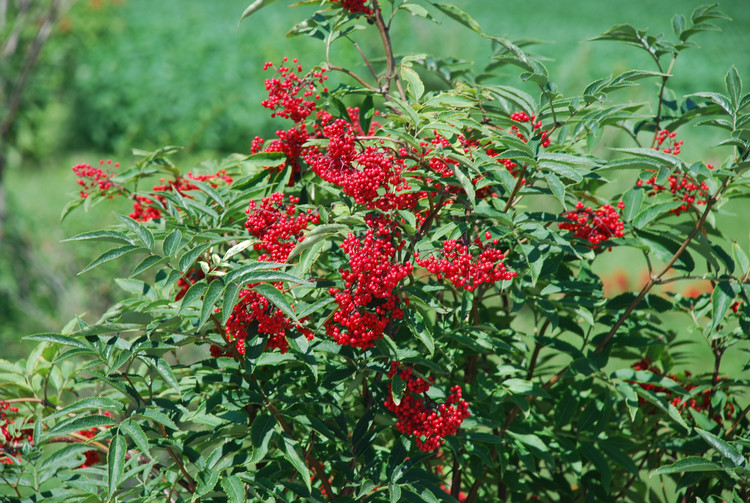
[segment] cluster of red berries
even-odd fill
[[[331,0],[334,2],[340,2],[343,8],[354,14],[364,14],[368,16],[372,14],[373,10],[365,5],[367,2],[367,0]]]
[[[107,192],[113,185],[111,181],[112,173],[106,173],[100,168],[95,168],[87,164],[80,164],[73,167],[72,170],[78,177],[77,183],[81,186],[80,197],[85,199],[90,195],[92,191],[98,191],[105,196]],[[107,159],[106,164],[112,166],[112,161]],[[105,161],[101,160],[99,165],[104,165]],[[118,168],[119,163],[115,163],[113,167]],[[109,194],[111,199],[115,194]]]
[[[260,202],[251,201],[246,212],[248,216],[244,226],[251,235],[261,240],[261,242],[254,244],[252,248],[263,252],[257,260],[262,261],[284,262],[297,244],[304,239],[303,230],[306,230],[309,223],[316,224],[320,222],[319,214],[314,213],[312,209],[297,214],[296,203],[300,202],[298,197],[288,195],[287,202],[284,201],[284,194],[276,192],[269,197],[262,198]]]
[[[362,239],[350,233],[341,246],[344,251],[349,257],[349,270],[341,269],[340,273],[345,283],[344,289],[330,288],[329,293],[333,295],[338,306],[331,319],[326,325],[327,334],[339,344],[366,349],[373,346],[373,341],[381,338],[389,323],[404,316],[396,288],[400,282],[412,272],[412,263],[399,263],[396,256],[403,248],[405,244],[394,224],[383,217],[379,218],[368,217],[366,221],[369,227]]]
[[[33,436],[27,432],[25,435],[21,428],[17,427],[15,419],[8,414],[18,414],[19,408],[3,400],[0,400],[0,464],[15,464],[14,458],[17,459],[20,453],[20,446],[23,441],[33,442]],[[16,425],[14,430],[12,425]]]
[[[660,386],[646,383],[639,383],[639,386],[644,389],[664,396],[669,402],[679,410],[684,411],[689,408],[698,412],[705,411],[710,412],[712,409],[711,401],[716,389],[715,387],[707,387],[701,391],[697,392],[696,396],[690,398],[676,397],[672,397],[672,392]],[[666,377],[679,384],[687,391],[690,392],[699,386],[689,382],[681,382],[677,376],[673,374],[666,374],[654,364],[650,358],[646,357],[631,366],[635,370],[651,372],[661,377]],[[720,411],[714,411],[712,418],[717,424],[721,425],[723,420],[731,420],[734,414],[734,405],[727,401],[724,407],[723,415]],[[688,371],[684,372],[685,378],[689,379],[693,374]],[[644,399],[639,396],[639,403],[642,405],[646,403]],[[727,380],[726,376],[719,380]]]
[[[699,182],[691,177],[673,173],[669,175],[666,186],[656,183],[656,176],[652,176],[646,180],[640,179],[636,182],[637,186],[646,186],[652,189],[648,194],[649,198],[661,192],[670,192],[676,200],[684,202],[680,206],[669,211],[678,215],[689,210],[690,205],[705,205],[708,198],[709,187],[703,182]],[[677,133],[664,129],[656,133],[654,150],[660,150],[665,153],[676,155],[680,154],[683,142],[675,139]],[[713,165],[707,164],[708,169],[713,169]],[[665,147],[664,144],[667,140],[671,141]]]
[[[327,78],[324,68],[309,75],[302,75],[303,70],[296,57],[292,60],[292,64],[288,66],[288,57],[284,57],[282,65],[277,68],[270,62],[265,63],[263,69],[276,68],[277,75],[265,81],[265,87],[269,94],[268,98],[262,101],[261,105],[273,111],[272,117],[278,116],[290,119],[296,123],[300,123],[310,116],[316,108],[315,102],[307,98],[320,99],[320,95],[315,93],[316,83],[322,84]],[[323,92],[328,92],[326,87]]]
[[[415,259],[416,263],[436,275],[439,279],[446,278],[457,288],[472,291],[484,283],[489,284],[514,278],[516,273],[507,269],[503,262],[504,256],[502,252],[495,247],[499,244],[497,238],[491,241],[493,246],[487,246],[477,237],[471,247],[454,240],[447,240],[443,242],[442,258],[437,258],[433,256],[423,259],[415,252]],[[487,240],[491,239],[491,234],[487,231],[484,236]]]
[[[568,230],[575,233],[575,237],[588,241],[590,248],[595,249],[602,243],[618,237],[624,237],[624,223],[619,220],[620,216],[616,209],[607,203],[595,211],[590,207],[585,207],[584,203],[579,201],[576,205],[576,209],[565,213],[562,216],[570,222],[562,222],[558,224],[560,229]],[[620,210],[624,208],[624,204],[621,200],[617,206]]]
[[[542,120],[535,121],[535,115],[529,116],[524,112],[516,112],[510,115],[511,120],[522,123],[530,122],[534,131],[541,129],[542,125]],[[549,147],[551,142],[549,138],[548,130],[540,131],[540,138],[542,147],[546,148]],[[511,126],[511,132],[517,136],[525,142],[529,141],[519,130],[517,126]]]
[[[399,362],[392,362],[388,377],[393,378],[397,372],[405,384],[405,388],[399,404],[395,403],[392,392],[392,383],[387,383],[388,392],[384,406],[399,418],[395,425],[400,432],[415,437],[416,444],[419,449],[426,452],[439,448],[444,442],[444,437],[455,434],[464,419],[470,416],[468,409],[468,403],[462,399],[462,390],[460,386],[456,385],[452,387],[445,403],[437,404],[425,394],[434,382],[429,382],[414,375],[412,369],[407,367],[399,368]]]
[[[411,207],[415,202],[413,194],[403,195],[412,188],[401,175],[405,168],[404,161],[393,156],[388,150],[370,145],[363,148],[358,147],[355,130],[351,123],[342,119],[338,119],[322,127],[322,136],[329,140],[324,153],[316,145],[306,151],[305,160],[314,172],[327,182],[340,186],[344,193],[369,209],[377,208],[384,211]]]
[[[282,354],[288,350],[287,332],[295,330],[300,332],[310,341],[313,337],[313,332],[299,325],[294,324],[282,311],[257,292],[251,289],[254,285],[250,285],[239,293],[239,302],[234,308],[226,324],[225,330],[228,340],[234,341],[237,352],[241,355],[245,355],[245,340],[252,337],[254,333],[267,337],[266,350],[279,349]],[[230,355],[221,348],[211,345],[211,355],[215,357]],[[282,285],[276,285],[278,289]]]
[[[191,181],[208,182],[214,188],[218,187],[217,179],[229,184],[234,180],[222,170],[215,174],[199,175],[188,173],[186,177],[179,177],[175,180],[171,180],[165,183],[164,179],[159,180],[161,184],[153,187],[153,192],[165,192],[174,191],[178,193],[183,197],[190,198],[188,192],[200,189]],[[150,197],[142,196],[136,196],[133,206],[134,210],[128,215],[135,220],[143,222],[161,218],[162,211],[166,206],[166,197],[157,194]]]

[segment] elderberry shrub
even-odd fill
[[[675,37],[655,36],[621,24],[598,37],[645,49],[655,66],[597,80],[576,96],[562,96],[541,62],[512,41],[484,34],[474,20],[454,5],[377,0],[319,1],[321,10],[290,32],[338,43],[356,42],[359,28],[378,32],[382,53],[362,53],[368,73],[327,62],[319,66],[289,58],[266,64],[266,107],[280,124],[275,139],[254,138],[249,151],[215,163],[210,173],[184,173],[171,161],[172,147],[138,155],[137,161],[73,167],[82,191],[65,213],[80,205],[92,210],[102,200],[128,198],[134,210],[116,226],[70,238],[115,243],[83,271],[130,254],[141,257],[129,277],[114,280],[132,295],[93,322],[78,318],[60,333],[30,336],[40,344],[25,363],[0,361],[3,411],[0,496],[26,501],[507,501],[748,501],[746,373],[729,368],[724,356],[744,353],[750,331],[749,262],[745,248],[727,239],[720,206],[748,192],[750,100],[734,67],[726,73],[726,94],[699,92],[676,104],[665,102],[674,62],[695,35],[725,17],[714,5],[674,18]],[[421,56],[394,58],[409,48],[392,47],[390,20],[409,14],[450,17],[492,41],[492,64],[474,77],[467,73],[442,90],[430,88],[428,74],[450,75],[449,63]],[[605,298],[597,259],[629,250],[636,256],[629,265],[645,270],[637,289]],[[684,161],[677,129],[694,124],[724,131],[720,159]],[[618,90],[642,81],[658,86],[650,107],[618,101]],[[601,158],[592,153],[602,131],[621,136],[621,147]],[[521,68],[521,79],[539,87],[532,94],[507,82],[507,66]],[[701,357],[693,363],[679,347],[688,342]],[[607,183],[614,171],[626,178],[621,184]],[[255,2],[246,17],[267,2]]]

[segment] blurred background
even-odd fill
[[[110,263],[82,276],[75,275],[101,251],[85,243],[60,243],[64,238],[107,225],[112,211],[76,212],[60,223],[60,213],[66,202],[78,196],[71,165],[109,159],[128,165],[132,161],[131,148],[151,150],[167,144],[185,147],[177,160],[185,173],[204,161],[236,152],[248,153],[253,136],[271,137],[277,126],[259,103],[264,97],[262,64],[266,61],[279,61],[283,56],[298,57],[307,69],[324,60],[323,45],[314,39],[284,37],[288,30],[315,7],[287,8],[287,1],[276,2],[239,24],[240,16],[250,0],[44,0],[0,0],[0,267],[0,358],[16,358],[28,351],[21,337],[35,332],[56,331],[77,314],[91,322],[120,295],[106,278],[128,275],[122,265]],[[646,54],[615,43],[586,41],[616,24],[626,23],[672,38],[671,19],[674,14],[688,15],[702,2],[683,0],[608,2],[589,0],[572,2],[481,0],[454,0],[474,17],[488,34],[549,42],[532,47],[532,52],[549,58],[545,64],[564,95],[579,93],[590,81],[634,68],[656,70]],[[695,91],[724,91],[724,74],[734,64],[750,91],[750,11],[747,0],[727,0],[720,6],[734,21],[719,23],[723,31],[700,34],[694,39],[705,48],[685,51],[676,62],[671,88],[678,98]],[[447,18],[440,27],[418,18],[400,19],[392,28],[396,55],[423,52],[472,62],[478,72],[488,61],[489,43]],[[610,294],[637,287],[642,279],[636,269],[617,269],[620,258],[613,254],[602,265]],[[713,162],[722,154],[709,149],[712,138],[686,130],[683,158]],[[733,236],[747,250],[750,218],[742,208],[726,208],[743,216],[732,221]],[[657,83],[644,80],[645,85],[629,91],[631,99],[654,105]],[[352,51],[334,46],[331,59],[340,66],[361,67],[362,63]],[[364,37],[362,47],[376,54],[377,39]],[[125,200],[106,208],[126,214],[131,210]],[[507,84],[519,85],[518,72],[507,68]]]

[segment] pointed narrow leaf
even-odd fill
[[[205,281],[201,280],[202,281],[197,282],[190,287],[182,298],[182,302],[179,310],[179,314],[182,315],[193,301],[200,298],[203,295],[207,288],[207,285]]]
[[[696,427],[695,430],[703,439],[723,456],[729,459],[737,468],[747,463],[745,457],[741,454],[732,446],[728,443],[715,435],[705,430]]]
[[[86,341],[78,339],[73,337],[60,334],[48,333],[43,333],[39,334],[36,334],[23,337],[24,340],[29,340],[49,342],[63,345],[76,347],[82,349],[92,349],[92,346]]]
[[[725,77],[725,81],[727,92],[734,109],[736,110],[740,101],[742,89],[742,83],[737,70],[735,66],[731,66]]]
[[[148,250],[153,250],[155,244],[153,234],[145,226],[128,216],[117,214],[117,218],[121,221],[137,235],[139,239]]]
[[[405,383],[398,372],[396,372],[393,377],[391,383],[391,392],[393,401],[396,406],[400,405],[405,387]]]
[[[144,258],[133,270],[128,277],[133,277],[138,275],[155,266],[161,263],[165,263],[169,260],[168,257],[163,257],[156,255],[149,255]]]
[[[303,458],[301,450],[297,442],[287,435],[285,433],[282,437],[284,448],[284,453],[286,458],[300,474],[301,478],[306,484],[308,491],[311,491],[311,482],[309,469],[307,463]]]
[[[408,83],[408,88],[415,101],[419,101],[422,96],[424,92],[424,85],[416,71],[404,65],[401,69],[401,75],[402,79]]]
[[[236,476],[232,475],[230,476],[226,476],[221,479],[221,485],[225,493],[228,497],[230,503],[246,503],[246,491],[243,482]]]
[[[445,14],[456,21],[481,35],[483,34],[481,27],[474,19],[461,9],[454,5],[442,3],[434,3],[432,4]]]
[[[88,398],[84,398],[69,405],[51,415],[46,417],[45,420],[50,420],[87,410],[97,410],[101,409],[109,411],[120,411],[124,408],[121,403],[106,397],[90,397]]]
[[[278,289],[271,285],[267,284],[261,284],[253,287],[253,289],[279,308],[286,316],[296,323],[300,323],[294,311],[291,307],[282,293]]]
[[[79,275],[91,270],[104,263],[114,260],[132,252],[144,250],[145,249],[132,245],[127,245],[122,247],[113,249],[103,253],[78,273]]]
[[[152,359],[153,366],[159,374],[169,386],[173,388],[179,395],[181,394],[179,384],[173,372],[171,367],[164,359],[159,357],[156,357]]]
[[[237,282],[232,282],[227,284],[224,293],[222,304],[222,314],[221,318],[222,326],[226,324],[234,308],[239,301],[238,292],[239,294],[240,286]]]
[[[192,267],[194,263],[202,253],[204,253],[211,245],[210,243],[198,245],[191,249],[182,256],[179,261],[179,268],[181,272],[186,273],[190,267]]]
[[[124,472],[125,460],[125,456],[127,449],[127,444],[123,436],[117,434],[110,444],[108,454],[108,494],[110,499],[118,488],[122,479]]]
[[[721,322],[729,307],[732,303],[736,295],[734,288],[735,285],[726,281],[719,281],[715,287],[712,294],[712,322],[710,326],[710,331],[714,331]]]
[[[672,464],[663,466],[651,472],[649,476],[652,477],[656,475],[691,472],[720,471],[724,469],[718,464],[701,457],[692,456],[683,458]]]
[[[214,306],[224,290],[224,285],[220,276],[212,279],[204,296],[198,327],[201,327],[208,319],[214,311]]]
[[[257,463],[263,459],[267,453],[270,442],[276,425],[276,421],[270,414],[262,413],[257,416],[253,421],[250,431],[250,440],[253,447],[250,463]]]
[[[271,4],[276,0],[257,0],[245,9],[240,19],[240,23],[241,22],[255,12],[265,6]]]
[[[172,257],[179,249],[181,244],[182,236],[180,229],[175,229],[166,237],[163,244],[163,248],[165,255]]]
[[[146,434],[138,423],[131,419],[127,419],[120,424],[120,431],[126,433],[133,441],[141,453],[153,459],[152,455],[151,455]]]

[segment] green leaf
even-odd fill
[[[271,285],[267,284],[261,284],[251,288],[260,294],[276,306],[289,318],[293,321],[298,324],[300,323],[294,311],[291,307],[282,293],[278,289]]]
[[[221,485],[225,493],[228,497],[230,503],[246,503],[246,491],[243,483],[237,476],[231,475],[230,476],[226,476],[221,479]]]
[[[247,239],[231,247],[224,255],[221,260],[222,263],[227,261],[231,258],[240,253],[251,246],[258,241],[254,239]]]
[[[145,226],[128,216],[117,214],[117,218],[121,221],[137,235],[139,239],[148,250],[153,250],[155,244],[153,235]]]
[[[681,459],[672,464],[663,466],[651,472],[649,476],[679,473],[686,472],[696,472],[719,471],[724,469],[718,464],[701,457],[690,456]]]
[[[156,255],[149,255],[144,258],[133,270],[128,277],[133,277],[138,275],[155,266],[161,263],[165,263],[170,259],[167,257],[163,257]]]
[[[565,198],[565,187],[557,176],[553,173],[545,172],[543,174],[552,193],[558,200],[560,203],[564,211],[566,209]]]
[[[195,300],[200,298],[205,292],[208,286],[205,281],[201,280],[190,286],[190,287],[185,294],[182,299],[181,305],[178,314],[182,315],[187,309]]]
[[[181,395],[179,384],[172,370],[170,365],[162,358],[158,357],[151,357],[151,360],[156,370],[166,383],[170,386],[176,391],[178,395]]]
[[[82,233],[70,238],[65,239],[61,242],[80,241],[85,240],[108,241],[118,242],[126,244],[135,244],[132,240],[124,234],[119,232],[104,230],[102,231],[97,231]]]
[[[162,425],[166,426],[174,430],[179,430],[178,426],[164,413],[153,408],[141,408],[143,409],[138,409],[135,413]]]
[[[621,213],[624,221],[631,221],[637,214],[645,197],[643,188],[637,187],[633,187],[624,194],[622,199],[625,206]]]
[[[173,257],[181,246],[182,235],[180,229],[175,229],[166,237],[163,244],[163,249],[166,256]]]
[[[135,251],[142,251],[145,249],[132,245],[127,245],[122,247],[110,250],[102,254],[78,273],[80,275],[102,264],[116,259]]]
[[[708,332],[713,332],[721,322],[729,307],[732,303],[737,293],[735,290],[736,285],[727,281],[721,281],[716,284],[711,297],[712,299],[712,321]]]
[[[106,397],[90,397],[82,399],[67,406],[45,418],[45,420],[51,420],[70,415],[83,411],[90,410],[97,410],[101,409],[111,411],[120,411],[124,408],[121,403]]]
[[[145,433],[139,424],[135,421],[131,419],[127,419],[121,423],[119,427],[120,431],[126,433],[133,441],[142,454],[144,454],[153,460],[153,456],[151,455],[148,443],[148,439]]]
[[[246,18],[261,8],[274,2],[276,0],[257,0],[254,2],[245,9],[240,19],[240,23]]]
[[[731,445],[714,434],[700,428],[695,427],[695,430],[708,444],[719,452],[723,456],[729,459],[733,463],[736,468],[746,464],[746,458]]]
[[[194,247],[181,256],[179,263],[179,268],[181,272],[186,273],[193,265],[200,255],[204,253],[211,245],[210,243],[206,243]]]
[[[220,277],[217,277],[212,279],[204,296],[198,327],[202,327],[214,311],[214,306],[224,290],[224,284]]]
[[[282,437],[285,457],[294,467],[300,474],[307,487],[308,491],[311,491],[311,484],[310,473],[306,462],[303,458],[301,449],[297,442],[287,435],[283,433]]]
[[[449,17],[479,34],[483,35],[481,27],[474,19],[461,9],[450,4],[430,2],[436,7]]]
[[[612,473],[608,463],[600,451],[592,443],[585,441],[581,441],[579,448],[580,453],[592,463],[595,467],[597,472],[600,474],[605,491],[609,491],[609,487],[611,482]]]
[[[108,496],[111,499],[118,488],[124,475],[125,457],[127,449],[127,444],[123,436],[117,434],[110,444],[108,454]]]
[[[742,276],[746,275],[750,269],[750,262],[747,256],[737,242],[732,242],[732,252],[735,262],[740,266],[739,275]]]
[[[92,428],[111,426],[117,424],[112,418],[101,415],[89,415],[81,417],[75,417],[69,420],[58,423],[45,432],[45,438],[57,436],[61,436]]]
[[[431,334],[425,325],[424,319],[419,311],[412,309],[406,312],[406,320],[413,334],[424,344],[428,351],[430,356],[433,356],[435,347],[435,343]]]
[[[401,78],[408,83],[408,89],[410,93],[414,98],[414,101],[418,101],[424,93],[424,85],[416,71],[406,66],[402,66],[401,71]]]
[[[24,340],[29,340],[49,342],[69,346],[77,347],[77,348],[90,350],[92,347],[89,343],[79,339],[65,335],[50,333],[42,333],[23,337]]]
[[[268,451],[269,445],[273,435],[276,424],[274,417],[266,413],[262,413],[255,418],[250,429],[250,440],[253,447],[251,458],[249,464],[257,463],[264,458]]]
[[[393,401],[396,406],[400,405],[403,395],[405,388],[405,383],[398,372],[396,372],[393,377],[391,383],[391,392]]]
[[[227,284],[224,293],[224,297],[222,303],[222,316],[221,321],[223,326],[227,323],[228,319],[231,315],[234,308],[239,301],[238,292],[239,294],[240,286],[237,282],[232,282]]]
[[[348,226],[340,224],[326,224],[317,226],[309,233],[305,236],[303,240],[294,247],[287,258],[287,262],[303,251],[313,246],[319,242],[340,234],[345,235],[350,229]]]
[[[725,78],[726,89],[732,105],[733,111],[736,110],[740,102],[742,90],[742,83],[736,67],[732,66],[728,71]]]
[[[632,221],[633,226],[637,229],[641,229],[647,226],[651,222],[657,218],[668,214],[672,210],[678,208],[684,204],[683,201],[668,201],[670,202],[659,203],[648,206],[638,213]]]

